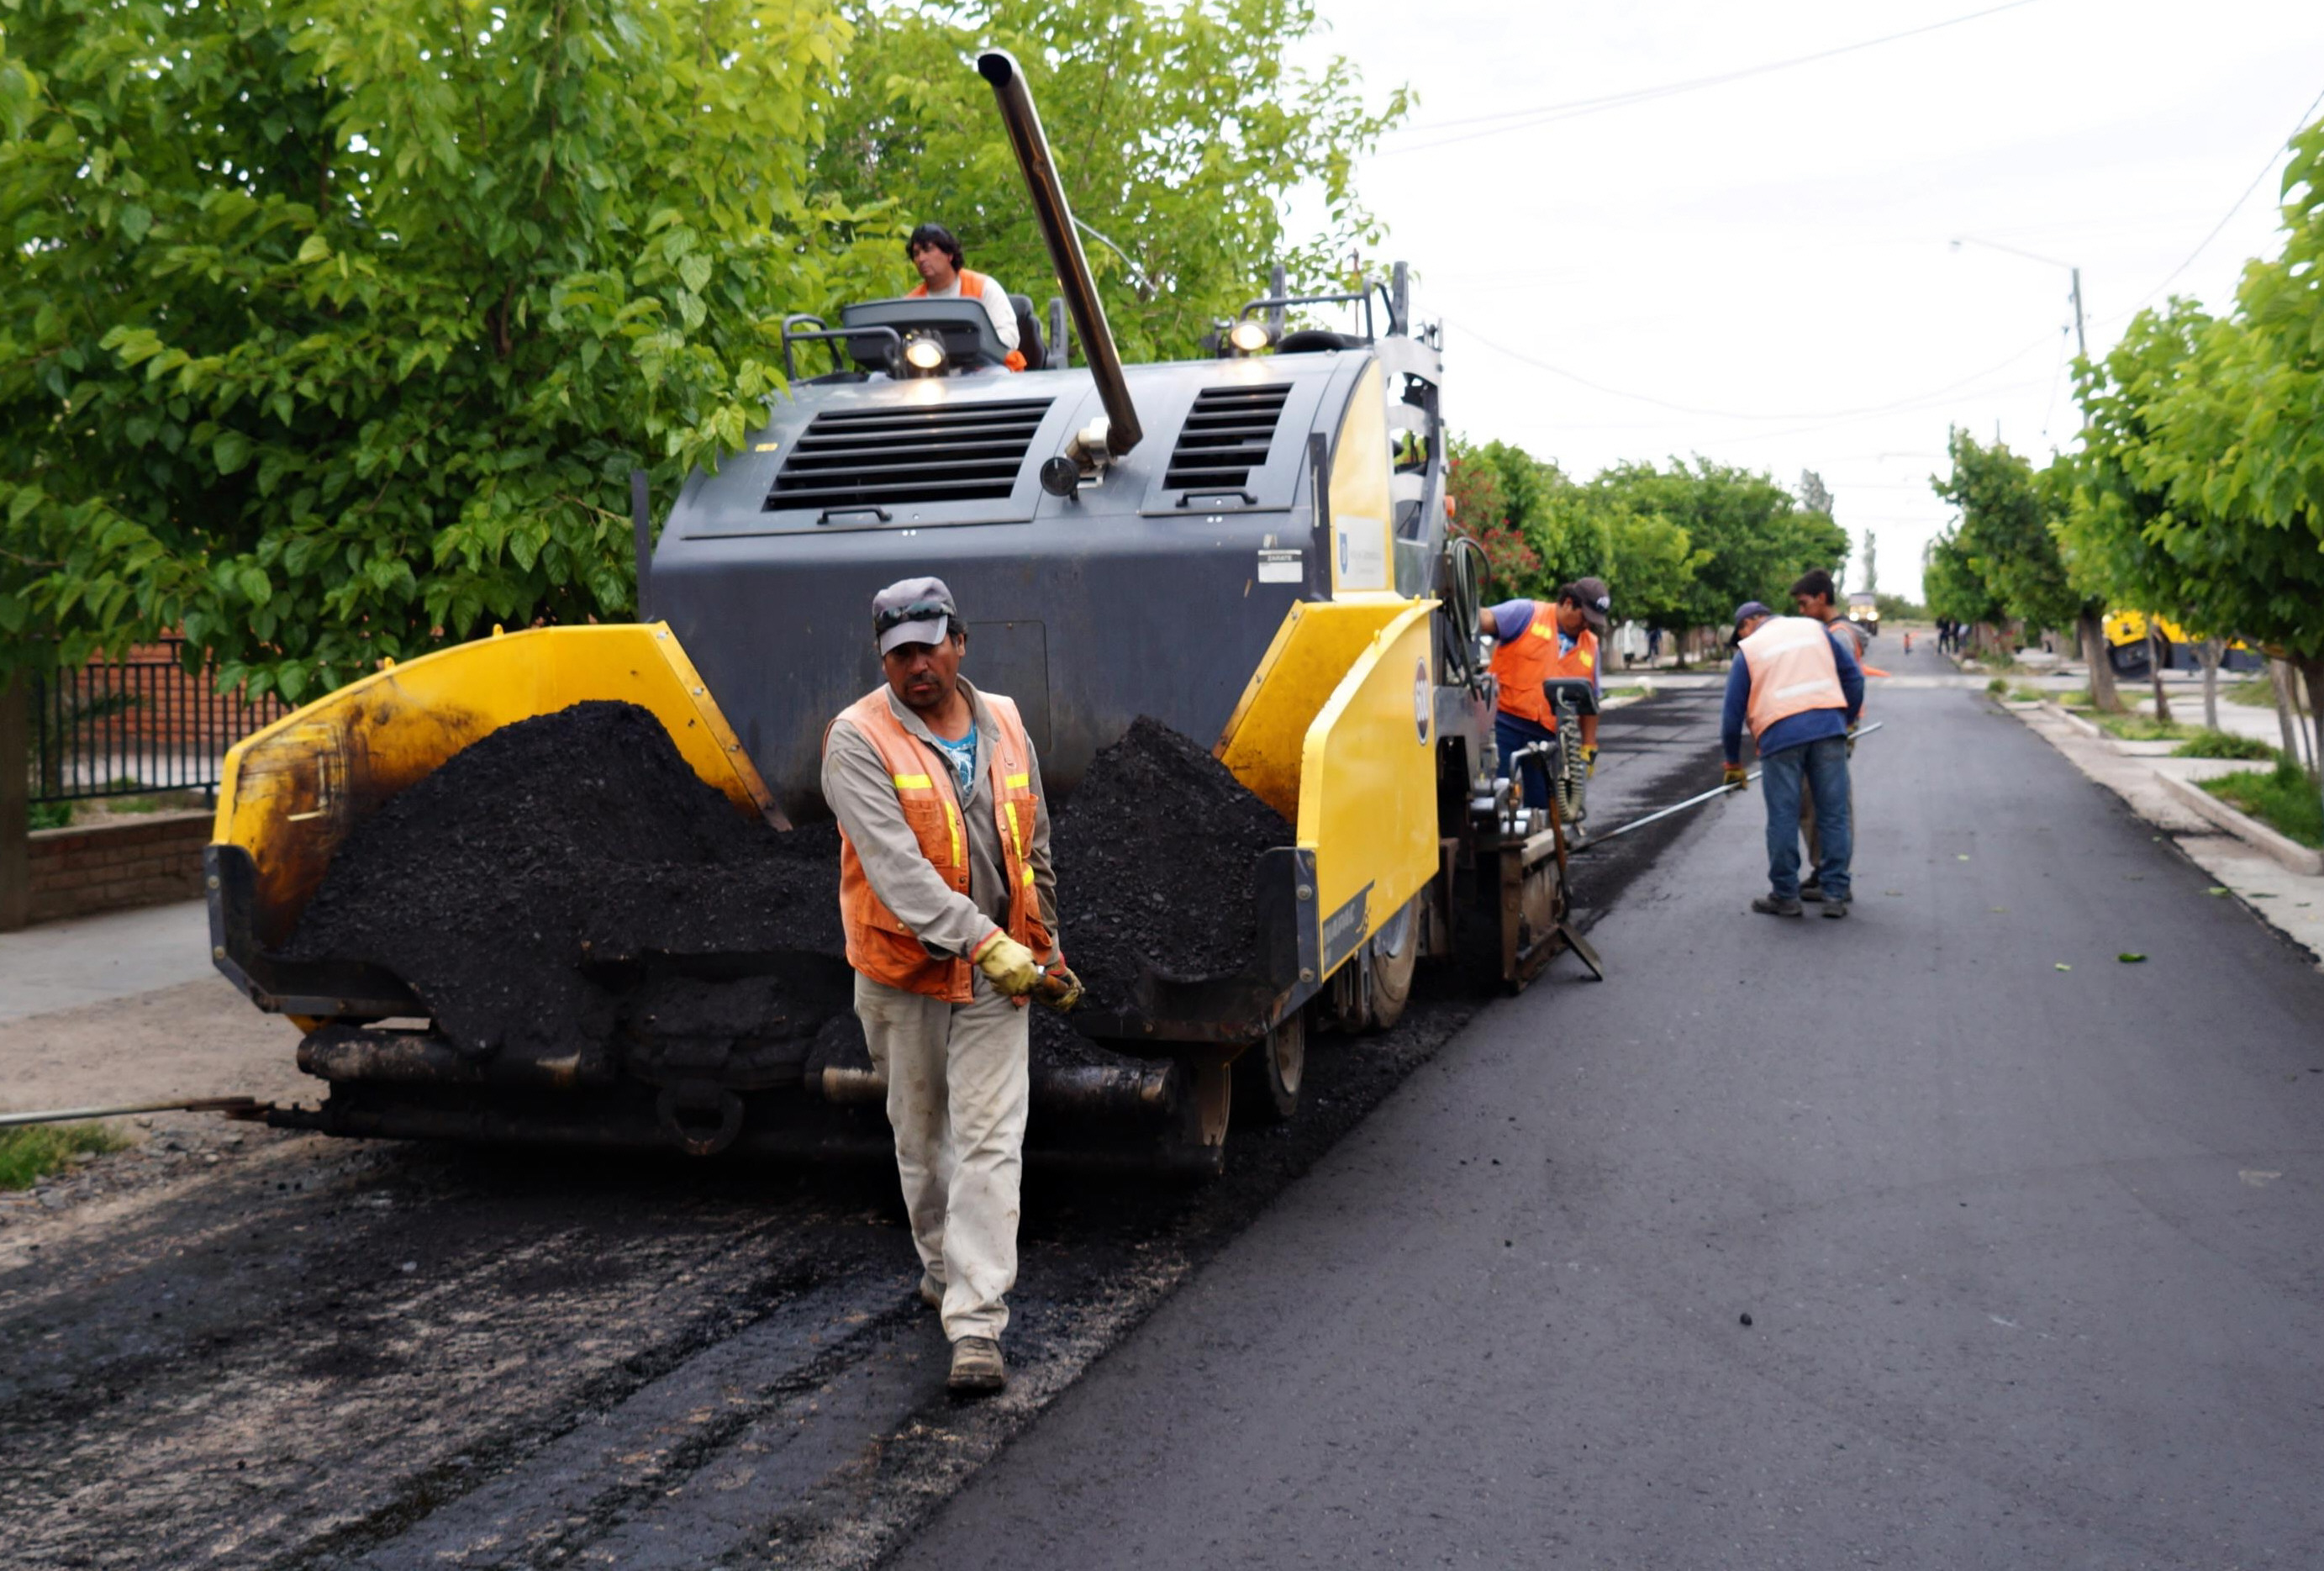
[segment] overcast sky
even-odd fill
[[[1320,0],[1332,49],[1359,61],[1372,96],[1407,82],[1422,98],[1412,121],[1364,171],[1363,190],[1391,231],[1383,252],[1421,270],[1416,313],[1445,320],[1448,414],[1465,436],[1509,439],[1583,477],[1617,460],[1695,454],[1767,470],[1786,485],[1819,470],[1857,542],[1849,584],[1863,587],[1862,533],[1877,535],[1879,587],[1916,595],[1922,548],[1949,516],[1927,488],[1953,422],[2038,457],[2070,443],[2077,420],[2065,365],[2072,351],[2068,270],[1951,239],[1980,240],[2080,265],[2090,349],[2100,354],[2266,169],[2265,179],[2170,288],[2223,308],[2245,258],[2273,251],[2282,143],[2324,89],[2324,3],[2218,0],[2199,6],[2127,0],[2032,0],[1917,35],[1735,80],[1545,120],[1482,119],[1738,72],[1975,14],[1978,0],[1518,5],[1476,0]]]

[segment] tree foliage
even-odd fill
[[[1999,442],[1983,447],[1966,430],[1955,427],[1949,436],[1950,474],[1931,481],[1936,494],[1960,510],[1960,519],[1946,537],[1948,574],[1964,570],[1981,586],[1988,599],[1979,607],[1977,595],[1956,581],[1948,581],[1941,614],[1972,623],[2018,618],[2034,626],[2061,627],[2077,624],[2084,598],[2071,586],[2052,528],[2063,513],[2064,493],[2057,479]],[[1931,605],[1936,609],[1940,597],[1931,591]]]
[[[1132,360],[1191,356],[1213,321],[1264,292],[1270,264],[1280,262],[1308,293],[1340,288],[1351,249],[1377,242],[1381,233],[1356,192],[1356,163],[1406,112],[1410,96],[1396,88],[1377,111],[1366,105],[1356,69],[1336,55],[1309,70],[1291,60],[1322,26],[1310,0],[1210,0],[1168,7],[1146,0],[980,0],[968,4],[852,0],[848,13],[859,34],[847,65],[856,88],[836,109],[815,164],[817,184],[854,208],[885,207],[899,226],[942,222],[961,239],[970,265],[1039,301],[1054,289],[1052,266],[1009,146],[995,132],[991,88],[968,67],[981,48],[1006,46],[1027,70],[1075,217],[1128,254],[1084,234],[1083,245],[1123,355]],[[1322,207],[1313,229],[1295,232],[1286,208],[1294,186]],[[889,263],[889,293],[918,282],[899,252]]]
[[[823,292],[851,255],[815,243],[844,212],[804,193],[847,25],[818,0],[517,0],[488,6],[466,0],[267,0],[235,7],[19,0],[7,48],[33,87],[0,161],[0,215],[19,263],[1,286],[0,439],[6,452],[9,600],[65,657],[171,622],[222,660],[226,677],[293,698],[484,624],[627,615],[633,598],[624,477],[637,464],[669,489],[689,466],[737,445],[779,377],[770,325],[788,300]]]
[[[964,59],[973,33],[1013,45],[1035,79],[1077,204],[1138,254],[1154,292],[1142,300],[1100,246],[1093,254],[1131,354],[1188,348],[1212,311],[1257,293],[1277,252],[1316,276],[1342,245],[1374,232],[1353,191],[1353,160],[1403,106],[1363,111],[1344,60],[1303,75],[1284,59],[1317,24],[1291,0],[898,8],[844,0],[10,0],[0,52],[0,222],[12,250],[0,304],[0,657],[69,661],[174,624],[233,681],[295,698],[500,624],[626,617],[635,603],[626,475],[642,466],[665,500],[691,468],[738,446],[782,379],[776,329],[784,312],[898,292],[906,216],[933,209],[956,223],[1009,283],[1038,293],[1047,273],[988,89]],[[1313,240],[1286,241],[1284,193],[1312,176],[1325,208]]]
[[[1821,567],[1838,576],[1849,557],[1849,537],[1827,513],[1803,509],[1792,494],[1766,475],[1697,457],[1692,465],[1674,458],[1661,469],[1647,464],[1625,464],[1600,474],[1590,485],[1602,497],[1623,504],[1637,515],[1665,519],[1686,536],[1692,568],[1684,584],[1672,596],[1677,625],[1725,625],[1739,603],[1757,598],[1779,608],[1787,605],[1789,585],[1806,571]]]

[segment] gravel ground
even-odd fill
[[[1309,1049],[1309,1105],[1288,1128],[1237,1127],[1224,1179],[1198,1188],[1035,1170],[1028,1185],[1007,1394],[966,1406],[945,1398],[942,1333],[915,1296],[916,1264],[889,1169],[878,1164],[813,1169],[332,1141],[185,1117],[158,1119],[136,1145],[0,1204],[0,1524],[11,1560],[36,1566],[862,1566],[874,1561],[1464,1023],[1476,1003],[1424,984],[1403,1026],[1379,1038],[1317,1038]],[[1595,821],[1685,793],[1708,767],[1709,702],[1670,694],[1608,717]],[[1584,900],[1608,903],[1668,838],[1659,825],[1585,864]],[[1580,987],[1569,959],[1539,986]],[[140,1030],[166,1036],[167,1014],[146,1010]]]

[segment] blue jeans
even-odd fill
[[[1766,804],[1766,837],[1771,892],[1779,899],[1797,899],[1799,892],[1801,812],[1803,788],[1813,799],[1822,856],[1817,873],[1828,901],[1849,899],[1852,829],[1846,739],[1835,735],[1764,756],[1761,783]]]
[[[1551,802],[1549,779],[1555,754],[1536,755],[1520,770],[1511,770],[1510,762],[1521,749],[1545,740],[1555,744],[1556,732],[1529,720],[1497,710],[1495,719],[1495,738],[1503,770],[1519,778],[1522,804],[1529,808],[1547,809]]]

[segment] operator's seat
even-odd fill
[[[1023,356],[1027,370],[1047,369],[1047,358],[1033,301],[1029,296],[1012,292],[1008,298],[1015,313],[1019,334],[1018,350]]]

